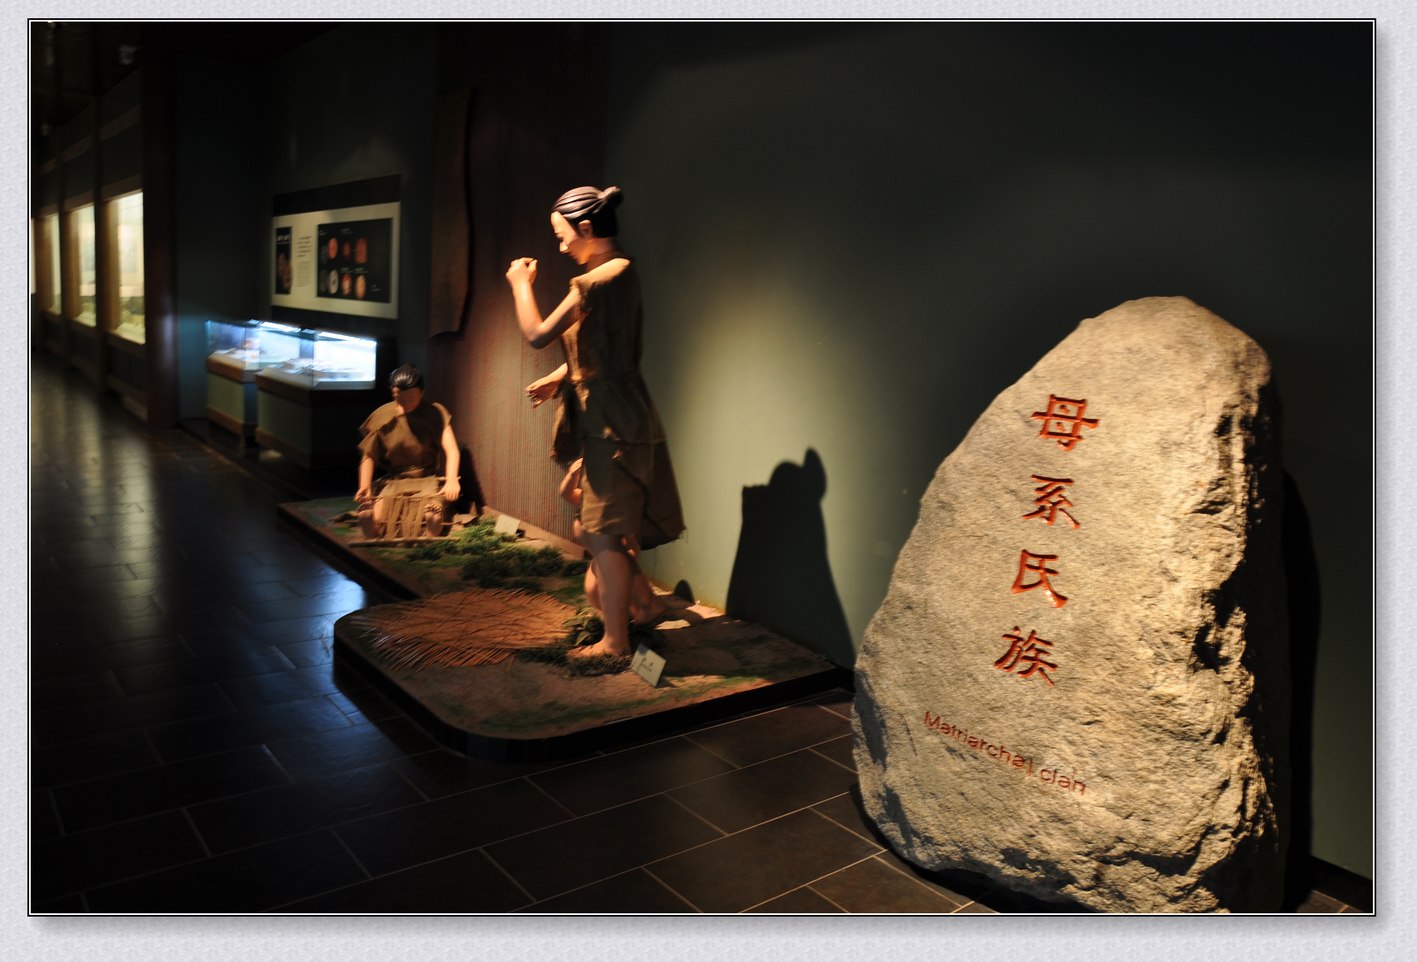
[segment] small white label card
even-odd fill
[[[631,665],[632,670],[653,687],[657,687],[667,659],[653,651],[644,644],[640,644],[632,658]]]
[[[507,514],[502,514],[498,516],[495,525],[495,530],[497,534],[516,536],[519,525],[519,520]]]

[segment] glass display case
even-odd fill
[[[272,322],[253,320],[231,322],[207,320],[208,369],[220,368],[244,381],[253,381],[256,371],[299,360],[304,342],[301,329]]]
[[[280,449],[280,439],[296,437],[301,451],[308,447],[305,415],[298,412],[312,404],[306,392],[367,392],[374,389],[381,342],[376,339],[253,319],[242,321],[207,321],[207,420],[245,438],[255,435],[257,440]],[[258,428],[265,426],[266,440],[262,441]],[[267,411],[264,423],[260,413],[263,406]],[[356,403],[365,405],[368,399],[362,398]]]
[[[254,419],[254,441],[313,471],[330,465],[352,473],[354,466],[344,463],[357,454],[358,425],[388,394],[376,387],[378,372],[391,370],[391,342],[383,339],[262,321],[230,325],[209,324],[209,371],[224,363],[239,371],[244,381],[253,381],[254,393],[243,383],[241,423],[245,431]],[[216,393],[209,388],[209,405],[235,414],[235,396],[231,398],[231,407],[211,402]]]
[[[262,365],[261,370],[264,375],[312,390],[367,390],[374,387],[376,377],[377,343],[376,339],[320,330],[299,329],[294,335],[301,346],[296,356],[289,356],[270,366]]]

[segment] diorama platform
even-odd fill
[[[391,634],[419,643],[421,634],[461,624],[471,636],[495,622],[495,634],[518,630],[515,612],[509,623],[504,590],[470,584],[455,559],[429,559],[428,544],[367,545],[347,519],[353,505],[346,497],[280,505],[283,516],[359,567],[414,600],[354,611],[335,622],[335,651],[342,664],[353,668],[422,724],[444,745],[471,756],[515,760],[566,757],[656,737],[850,684],[850,672],[759,625],[728,617],[721,611],[668,594],[659,594],[669,611],[656,626],[655,648],[666,662],[656,686],[629,669],[594,675],[568,665],[563,658],[545,658],[548,625],[560,636],[560,622],[576,618],[580,578],[546,578],[527,626],[527,653],[491,663],[459,664],[437,659],[397,657],[387,645]],[[552,547],[566,555],[571,545],[542,531],[519,524],[519,536],[508,546],[532,552]]]

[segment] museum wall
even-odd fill
[[[186,54],[174,64],[175,128],[177,294],[181,381],[181,417],[202,417],[205,406],[205,321],[270,317],[273,277],[272,201],[275,195],[397,174],[402,177],[400,317],[394,322],[309,311],[303,324],[389,338],[406,359],[425,364],[430,189],[427,176],[431,142],[432,27],[389,25],[376,29],[337,28],[273,62],[251,63]]]
[[[273,289],[274,235],[269,226],[274,196],[364,181],[395,175],[401,178],[400,198],[398,319],[389,320],[318,311],[300,311],[301,325],[391,339],[396,345],[399,360],[426,365],[431,188],[429,176],[433,122],[434,29],[426,24],[384,24],[377,27],[346,26],[333,29],[268,66],[259,127],[262,132],[258,159],[264,178],[259,216],[259,269],[255,279],[258,300],[268,317]]]
[[[206,320],[235,321],[264,316],[256,278],[261,262],[254,256],[255,245],[269,221],[269,202],[263,194],[261,140],[252,136],[264,115],[264,67],[184,54],[174,63],[173,107],[180,122],[174,125],[174,217],[179,368],[181,372],[179,406],[181,418],[196,418],[205,416],[207,381],[205,359],[208,352],[205,325]]]
[[[935,24],[743,27],[739,25],[622,25],[613,32],[605,177],[625,189],[621,240],[639,258],[647,308],[644,369],[667,429],[690,530],[682,541],[650,553],[649,574],[662,585],[686,579],[700,597],[778,628],[847,665],[886,587],[929,480],[984,407],[1083,319],[1142,295],[1186,295],[1250,333],[1270,354],[1284,407],[1284,453],[1292,484],[1285,543],[1292,585],[1301,762],[1312,751],[1312,852],[1345,868],[1371,875],[1371,408],[1370,33],[1366,25]]]

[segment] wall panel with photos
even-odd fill
[[[356,183],[276,197],[272,221],[273,261],[271,268],[271,305],[280,308],[392,319],[398,317],[399,177]]]

